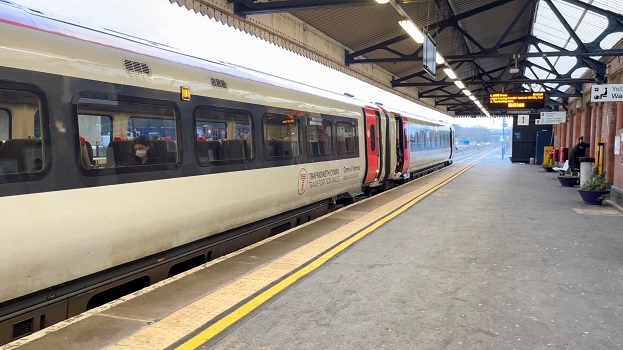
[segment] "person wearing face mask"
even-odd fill
[[[133,144],[134,154],[131,160],[131,165],[143,165],[156,164],[157,161],[153,153],[150,148],[150,141],[144,136],[139,136],[134,139]]]

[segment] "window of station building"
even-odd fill
[[[330,119],[323,118],[317,115],[316,116],[312,115],[307,120],[306,131],[307,129],[307,152],[308,156],[315,157],[330,155],[332,152],[332,123]]]
[[[286,114],[276,113],[265,113],[263,117],[263,131],[265,156],[269,159],[291,159],[300,155],[299,144],[299,131],[300,119],[305,116],[305,113],[292,111]]]
[[[203,166],[241,163],[251,160],[254,156],[254,152],[252,138],[253,134],[251,126],[252,124],[251,114],[247,111],[202,107],[195,112],[196,148],[196,153],[199,164]]]
[[[83,167],[87,169],[120,168],[162,164],[176,164],[178,160],[177,131],[176,113],[173,107],[163,105],[83,98],[78,101],[78,128],[80,136],[79,150],[78,154]]]
[[[341,120],[336,122],[337,150],[338,155],[354,155],[358,154],[358,142],[357,121],[347,121]]]
[[[38,178],[24,177],[4,177],[8,175],[40,173],[47,167],[45,153],[44,140],[41,136],[41,117],[39,111],[41,107],[39,98],[33,92],[0,89],[0,182],[8,182],[28,180]]]

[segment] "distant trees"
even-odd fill
[[[491,142],[492,133],[490,129],[483,127],[479,126],[471,127],[463,127],[459,125],[454,125],[456,138],[457,140],[466,139],[471,141],[469,142]]]

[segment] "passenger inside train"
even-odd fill
[[[146,137],[141,135],[137,137],[133,140],[133,144],[134,154],[130,159],[130,165],[142,165],[157,164],[158,162],[153,150],[152,149],[150,140]]]

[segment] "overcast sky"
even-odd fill
[[[68,21],[95,28],[106,28],[165,44],[176,48],[188,54],[208,59],[226,61],[290,79],[294,79],[339,93],[348,92],[365,101],[381,102],[388,106],[407,111],[413,110],[415,104],[407,100],[285,50],[250,35],[227,26],[164,0],[9,0],[21,5],[29,7]],[[501,119],[496,120],[483,118],[472,119],[458,118],[453,121],[464,126],[480,125],[487,127],[501,127]]]

